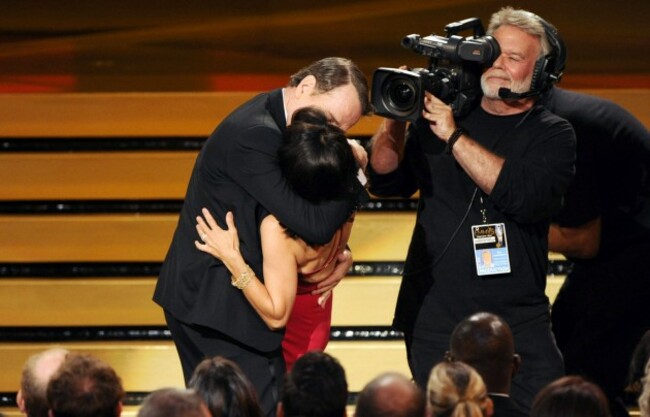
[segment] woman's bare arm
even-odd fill
[[[279,329],[285,326],[291,312],[297,291],[297,276],[296,245],[292,238],[288,237],[274,216],[269,215],[261,223],[261,238],[264,261],[263,266],[264,283],[255,276],[251,277],[250,281],[242,288],[244,295],[259,315],[271,329]],[[231,273],[234,280],[252,272],[243,258],[239,249],[239,240],[232,213],[228,213],[226,217],[227,229],[221,229],[206,208],[202,212],[205,219],[197,217],[197,230],[203,242],[195,241],[197,249],[210,254],[221,260]]]

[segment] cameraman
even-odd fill
[[[548,300],[545,294],[548,255],[547,234],[551,217],[559,210],[563,196],[574,174],[575,136],[569,123],[536,104],[536,96],[558,78],[564,65],[563,53],[548,35],[552,27],[531,12],[504,8],[492,16],[488,31],[499,42],[501,54],[481,78],[483,96],[479,106],[455,121],[451,107],[427,92],[422,117],[406,129],[405,123],[386,119],[371,141],[371,192],[376,195],[409,197],[419,190],[419,204],[416,224],[406,261],[393,325],[405,333],[410,368],[417,383],[424,387],[433,364],[443,360],[453,328],[465,317],[480,311],[488,311],[503,317],[512,326],[516,348],[522,359],[520,371],[513,380],[512,397],[525,410],[529,410],[534,395],[545,385],[563,374],[562,360],[551,333]],[[492,242],[494,268],[480,265],[480,254],[487,240]],[[549,61],[544,72],[536,70],[536,63]],[[532,80],[546,80],[541,86],[533,85]],[[503,231],[503,243],[495,235]]]

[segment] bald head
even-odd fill
[[[355,417],[421,417],[424,415],[425,403],[423,394],[413,382],[400,373],[391,373],[382,374],[370,381],[359,394],[355,410]]]
[[[517,369],[519,362],[519,357],[515,355],[513,335],[509,325],[498,316],[490,313],[482,312],[468,317],[459,323],[452,333],[450,343],[450,355],[452,359],[464,362],[475,368],[484,380],[489,392],[509,393],[510,381]]]
[[[21,378],[20,389],[17,395],[17,404],[22,413],[30,417],[48,417],[48,408],[46,396],[46,391],[47,385],[52,376],[59,368],[66,358],[68,351],[61,348],[52,348],[31,356],[27,360],[23,369]]]

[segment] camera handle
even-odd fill
[[[485,30],[480,18],[474,17],[469,18],[447,24],[444,29],[448,37],[457,34],[462,31],[469,29],[473,29],[474,35],[476,37],[481,37],[485,35]]]

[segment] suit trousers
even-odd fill
[[[226,335],[213,329],[201,326],[187,324],[173,317],[169,312],[165,311],[165,318],[178,352],[182,367],[186,386],[187,385],[196,367],[203,359],[221,356],[235,362],[249,379],[256,389],[262,410],[265,417],[274,417],[279,399],[281,386],[285,372],[285,365],[281,348],[271,352],[261,352],[242,344]]]

